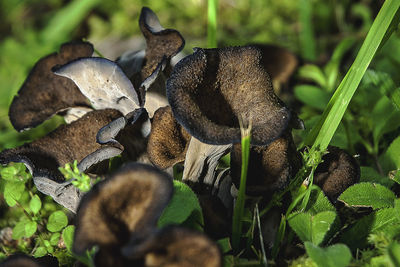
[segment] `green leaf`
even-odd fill
[[[58,244],[61,234],[58,232],[54,233],[53,233],[50,238],[49,241],[52,246],[56,246]]]
[[[376,104],[371,112],[370,117],[373,122],[373,135],[374,143],[378,143],[384,134],[388,133],[397,129],[400,125],[400,112],[393,107],[388,98],[382,97]]]
[[[70,225],[63,230],[62,235],[63,240],[66,247],[69,252],[73,251],[72,250],[73,242],[75,227],[76,226]]]
[[[29,204],[29,206],[30,210],[34,213],[32,214],[37,214],[40,210],[42,205],[41,201],[38,195],[34,195],[30,201]]]
[[[54,211],[49,217],[48,222],[46,226],[49,231],[52,232],[58,232],[68,224],[68,219],[64,212],[62,211]]]
[[[15,240],[19,239],[25,236],[25,227],[26,221],[19,221],[14,227],[12,233],[12,238]]]
[[[387,172],[396,169],[400,169],[400,136],[398,136],[390,145],[384,154],[379,158],[379,162],[383,169]]]
[[[37,248],[34,254],[34,257],[37,258],[45,256],[47,253],[47,251],[45,247],[41,246]]]
[[[27,223],[26,221],[25,228],[25,232],[24,237],[28,238],[32,236],[37,230],[37,223],[34,221],[28,221]]]
[[[346,245],[342,244],[336,244],[325,248],[321,248],[309,242],[304,242],[307,253],[312,260],[320,267],[344,267],[348,266],[352,258],[352,255],[350,250]]]
[[[289,216],[288,221],[290,226],[295,232],[303,242],[308,241],[312,242],[314,244],[318,245],[322,243],[327,233],[330,229],[336,218],[336,213],[332,211],[325,211],[317,214],[313,216],[308,213],[296,213]]]
[[[18,174],[18,170],[15,166],[11,165],[12,166],[8,166],[1,169],[0,174],[3,179],[9,181],[16,181],[16,175]]]
[[[193,213],[197,213],[201,214],[201,218],[199,223],[203,224],[202,211],[197,197],[193,191],[187,185],[182,182],[174,180],[174,193],[172,198],[168,205],[163,212],[158,222],[158,227],[163,227],[169,224],[181,224]]]
[[[220,239],[217,242],[218,246],[220,247],[221,251],[223,254],[228,252],[232,250],[232,247],[230,243],[230,238],[228,237]]]
[[[400,244],[397,242],[395,241],[391,243],[388,248],[388,253],[390,260],[394,267],[395,266],[400,266]]]
[[[344,203],[349,206],[358,207],[371,207],[375,209],[385,208],[394,206],[394,201],[396,197],[394,193],[390,190],[383,186],[379,184],[367,183],[360,183],[352,186],[348,188],[339,196],[338,200]]]
[[[4,188],[4,197],[6,201],[7,204],[12,208],[21,197],[25,189],[25,185],[23,182],[19,182],[7,181]]]
[[[377,172],[374,168],[366,166],[362,166],[360,167],[361,173],[360,178],[360,182],[367,182],[374,183],[378,183],[389,188],[393,185],[393,182],[385,176],[383,176]]]
[[[324,91],[318,87],[310,85],[297,85],[299,86],[295,86],[294,91],[296,98],[305,104],[312,107],[317,109],[323,111],[329,101],[330,97],[330,94]]]
[[[332,204],[328,199],[320,188],[316,186],[314,186],[311,193],[310,199],[305,210],[306,211],[312,215],[316,215],[318,213],[325,211],[331,211],[335,212],[336,211],[335,207]]]
[[[400,223],[399,216],[395,216],[399,209],[395,207],[396,208],[386,208],[378,210],[364,217],[359,220],[352,226],[341,235],[340,242],[347,244],[352,250],[360,249],[364,248],[367,244],[367,237],[372,233],[383,232],[389,237],[393,237],[400,233]]]
[[[326,88],[327,83],[326,78],[323,72],[318,66],[310,64],[306,64],[308,65],[305,65],[299,69],[299,76],[302,78],[308,79],[318,84],[320,87],[325,88]]]

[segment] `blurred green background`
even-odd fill
[[[62,120],[57,116],[37,128],[18,134],[11,126],[8,119],[8,107],[30,70],[38,59],[57,50],[62,43],[71,40],[84,38],[92,42],[97,50],[110,59],[114,59],[125,51],[145,47],[138,25],[138,19],[142,6],[148,6],[157,14],[164,28],[173,28],[181,32],[186,41],[185,52],[190,53],[193,47],[207,47],[207,0],[119,0],[111,1],[89,0],[0,0],[0,145],[0,149],[13,147],[27,140],[37,138],[57,126]],[[218,21],[217,38],[219,47],[255,43],[272,43],[287,47],[301,57],[306,62],[325,64],[337,44],[343,39],[350,36],[360,42],[364,38],[383,1],[365,0],[361,1],[285,0],[276,1],[268,0],[220,0],[218,4]]]

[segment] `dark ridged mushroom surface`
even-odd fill
[[[153,116],[151,134],[150,132],[147,150],[151,162],[160,168],[164,169],[172,166],[177,163],[184,161],[191,136],[186,131],[175,119],[173,116],[171,108],[169,107],[163,107],[158,109]]]
[[[239,143],[241,139],[239,120],[243,119],[245,123],[252,122],[252,145],[266,145],[279,138],[287,126],[291,116],[290,112],[283,103],[274,93],[269,75],[261,64],[262,53],[255,46],[246,46],[244,47],[233,47],[218,49],[198,49],[191,55],[186,57],[176,65],[173,72],[167,82],[167,97],[177,121],[193,136],[205,143],[212,144],[220,144]]]
[[[328,153],[322,157],[323,162],[319,164],[315,171],[314,176],[313,182],[320,187],[328,198],[332,201],[336,201],[340,194],[346,190],[347,188],[356,183],[360,181],[360,167],[356,160],[348,153],[344,150],[337,147],[329,146],[328,149]]]
[[[200,266],[215,267],[222,266],[222,258],[221,253],[217,245],[210,239],[202,233],[197,232],[177,226],[168,226],[155,233],[143,242],[131,247],[125,247],[123,251],[126,257],[133,257],[135,258],[142,255],[144,256],[144,266],[159,266],[194,267]]]
[[[150,9],[146,7],[143,7],[140,14],[139,23],[140,28],[146,40],[146,49],[145,53],[144,64],[141,71],[142,81],[153,73],[157,66],[163,59],[165,57],[169,61],[170,58],[178,53],[183,49],[185,42],[183,38],[179,32],[173,29],[164,29],[161,25],[155,13]]]
[[[54,180],[63,181],[64,179],[58,168],[75,160],[80,161],[89,154],[100,148],[100,144],[96,143],[96,135],[99,129],[122,114],[116,110],[107,109],[89,112],[81,118],[67,125],[62,125],[52,132],[45,136],[30,143],[27,143],[19,147],[5,150],[0,153],[0,163],[5,164],[12,162],[22,162],[26,164],[31,171],[33,176],[49,177]]]
[[[271,196],[275,191],[283,189],[288,183],[291,177],[293,177],[297,172],[301,165],[301,157],[294,144],[290,133],[287,133],[267,146],[251,146],[250,151],[247,179],[246,193],[250,195],[259,196]],[[242,153],[240,144],[236,144],[232,147],[231,154],[231,173],[232,181],[238,189],[240,184],[241,169]]]
[[[124,166],[110,177],[96,184],[82,199],[77,212],[77,222],[73,249],[75,253],[82,254],[93,245],[99,245],[101,249],[108,250],[112,250],[127,243],[134,232],[139,239],[149,234],[156,224],[159,217],[171,198],[173,190],[172,179],[165,173],[152,166],[136,163],[132,163]]]
[[[29,75],[13,100],[10,107],[9,114],[10,120],[15,129],[19,131],[35,127],[58,112],[73,107],[90,107],[89,102],[74,83],[66,78],[55,75],[51,70],[55,65],[64,64],[72,60],[82,57],[90,57],[93,52],[93,47],[90,43],[84,42],[74,42],[61,45],[60,53],[54,53],[40,59],[34,66]]]

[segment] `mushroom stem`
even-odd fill
[[[182,179],[183,181],[195,184],[202,183],[208,186],[212,187],[216,178],[215,174],[217,165],[220,158],[226,154],[227,154],[231,147],[231,144],[225,145],[214,145],[206,144],[193,137],[192,137],[190,141],[184,164],[184,170]]]

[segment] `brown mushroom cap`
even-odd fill
[[[132,163],[124,166],[116,173],[107,179],[100,182],[93,187],[82,199],[77,212],[77,222],[73,247],[74,252],[78,254],[82,254],[93,245],[98,245],[103,249],[121,246],[128,242],[132,233],[140,237],[148,235],[152,229],[156,227],[157,220],[168,203],[172,195],[173,190],[172,179],[165,173],[152,166],[136,163]]]
[[[255,45],[261,50],[262,56],[261,61],[266,70],[269,74],[273,83],[282,84],[287,83],[292,75],[296,69],[298,65],[298,60],[296,56],[291,52],[285,48],[278,46],[274,45],[260,44]]]
[[[66,43],[61,46],[59,53],[54,53],[40,59],[34,66],[29,75],[13,100],[10,107],[9,113],[10,121],[16,130],[20,131],[35,127],[58,112],[73,107],[90,107],[89,102],[72,81],[66,78],[55,75],[51,72],[52,67],[58,64],[64,64],[72,60],[82,57],[88,57],[92,55],[93,51],[93,47],[90,43],[84,42],[77,42],[73,43]]]
[[[290,133],[287,133],[280,138],[276,140],[267,146],[251,146],[250,151],[247,178],[246,193],[250,195],[261,196],[265,196],[272,195],[275,191],[283,189],[288,183],[291,177],[293,177],[297,172],[301,165],[301,157],[294,144]],[[231,174],[232,180],[236,187],[239,189],[241,172],[242,153],[240,144],[236,144],[232,147],[231,154]]]
[[[89,112],[84,116],[68,125],[62,125],[52,132],[45,136],[31,143],[27,143],[19,147],[5,150],[0,153],[0,163],[5,164],[12,162],[24,162],[31,171],[33,176],[42,176],[49,177],[56,181],[63,181],[64,179],[58,168],[75,160],[80,161],[89,154],[100,148],[100,144],[96,143],[96,135],[99,129],[121,115],[118,111],[110,109]]]
[[[164,29],[161,25],[155,13],[150,9],[146,7],[143,7],[140,14],[139,23],[140,28],[146,40],[147,45],[145,54],[144,65],[141,71],[142,80],[143,80],[152,74],[158,65],[163,59],[165,57],[169,60],[173,56],[180,52],[183,48],[185,43],[184,39],[178,31],[171,29]]]
[[[328,198],[332,201],[336,201],[340,194],[346,190],[347,188],[356,183],[360,181],[360,169],[359,165],[355,159],[348,153],[344,150],[333,146],[328,146],[328,153],[322,157],[323,162],[318,165],[315,171],[314,176],[313,182],[320,187]]]
[[[131,258],[144,257],[145,259],[144,266],[176,266],[195,267],[199,266],[216,267],[222,266],[222,258],[221,253],[217,245],[206,236],[204,234],[177,226],[167,226],[152,235],[141,243],[127,246],[123,249],[123,254],[127,257]]]
[[[171,108],[167,106],[158,109],[153,116],[151,134],[150,132],[147,150],[151,162],[158,167],[164,169],[172,166],[177,163],[184,161],[189,142],[191,137],[181,125],[177,122],[173,116]]]
[[[206,144],[220,144],[239,143],[241,139],[239,123],[240,118],[252,123],[252,145],[266,145],[280,137],[290,121],[291,114],[282,101],[274,94],[271,82],[268,74],[262,66],[261,61],[262,54],[255,46],[247,46],[243,47],[234,47],[219,49],[196,49],[195,53],[181,60],[175,67],[173,72],[167,82],[167,96],[175,117],[179,123],[183,125],[190,134]]]

